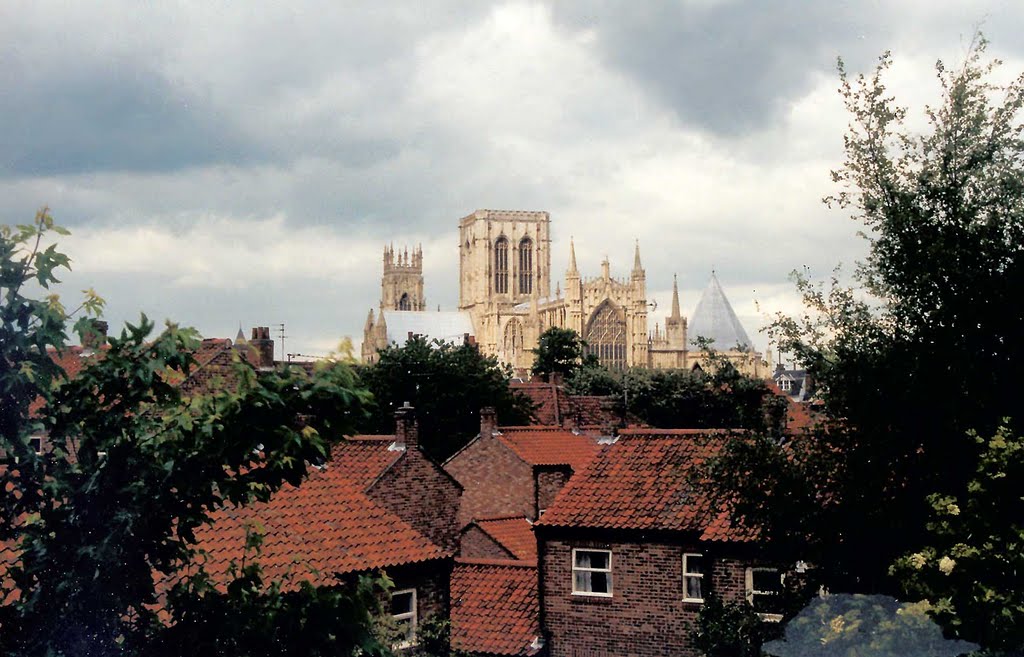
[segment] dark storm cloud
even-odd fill
[[[743,2],[706,3],[660,2],[605,2],[594,4],[554,4],[556,19],[573,28],[593,29],[602,58],[610,65],[633,77],[654,97],[671,107],[683,122],[719,135],[737,135],[771,127],[792,97],[808,90],[816,72],[833,68],[838,54],[861,62],[866,52],[864,34],[872,35],[871,43],[889,32],[872,14],[854,3],[750,0]]]
[[[193,166],[225,162],[246,162],[261,156],[261,147],[239,136],[229,120],[175,88],[158,75],[127,62],[76,61],[67,63],[57,75],[35,76],[31,66],[20,64],[7,52],[0,73],[4,93],[0,95],[0,143],[5,144],[0,159],[0,175],[7,177],[72,175],[87,172],[116,171],[171,171]]]

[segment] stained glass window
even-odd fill
[[[532,275],[532,242],[529,238],[525,237],[519,242],[519,258],[518,267],[519,289],[519,294],[531,294],[533,278]]]
[[[508,250],[508,240],[501,236],[495,243],[494,269],[495,281],[495,292],[499,294],[504,294],[508,292],[509,267]]]
[[[626,338],[626,323],[622,311],[611,303],[606,301],[593,314],[587,326],[586,334],[584,339],[587,343],[586,353],[596,355],[601,363],[611,369],[624,369],[627,363]]]

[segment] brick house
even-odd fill
[[[207,552],[206,568],[216,579],[227,576],[228,567],[243,557],[246,532],[256,528],[264,535],[259,558],[268,579],[286,578],[291,587],[304,579],[315,585],[332,585],[356,574],[385,570],[394,584],[391,594],[391,610],[395,621],[413,642],[418,624],[430,617],[447,618],[449,607],[449,582],[458,536],[455,520],[462,488],[419,449],[413,409],[405,407],[397,411],[395,436],[365,436],[343,440],[332,448],[330,460],[318,467],[298,486],[287,485],[266,502],[235,508],[223,508],[211,514],[212,523],[197,530],[198,548]]]
[[[709,430],[632,430],[624,430],[614,444],[607,445],[587,469],[576,475],[534,529],[537,536],[541,587],[541,620],[551,657],[621,657],[667,655],[697,655],[688,638],[706,594],[712,590],[726,600],[747,600],[763,611],[770,611],[780,589],[781,573],[758,562],[754,533],[730,524],[727,513],[713,505],[691,476],[702,463],[719,452],[728,434]]]
[[[504,517],[524,517],[534,521],[549,506],[573,473],[582,469],[599,451],[598,439],[552,426],[505,427],[497,429],[493,409],[482,409],[481,414],[481,430],[479,435],[445,462],[444,467],[463,487],[464,491],[458,517],[459,526],[463,527],[476,519]]]

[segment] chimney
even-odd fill
[[[81,345],[84,350],[91,352],[102,347],[106,342],[108,327],[108,322],[101,320],[91,320],[89,328],[82,333],[81,338]]]
[[[415,448],[418,444],[418,425],[415,416],[414,408],[406,401],[395,413],[395,441],[396,445],[408,448]]]
[[[257,367],[262,368],[272,368],[274,365],[274,342],[270,337],[270,331],[269,327],[254,327],[252,330],[252,338],[249,343],[257,352],[258,358]]]
[[[488,438],[492,436],[497,427],[496,424],[496,412],[494,407],[484,407],[480,409],[480,434],[481,438]]]

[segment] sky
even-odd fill
[[[106,317],[114,330],[144,314],[196,327],[207,337],[232,337],[242,327],[285,325],[285,353],[328,354],[345,335],[359,343],[368,310],[379,304],[382,247],[423,244],[427,307],[455,310],[458,289],[457,220],[479,208],[550,211],[556,281],[567,267],[571,236],[583,276],[599,275],[601,259],[609,257],[613,275],[627,276],[638,239],[647,276],[651,328],[668,311],[673,274],[678,276],[684,315],[691,313],[713,269],[758,348],[770,346],[761,329],[777,312],[794,313],[801,308],[789,272],[806,269],[813,278],[826,278],[839,263],[849,270],[867,251],[848,212],[827,209],[820,199],[836,190],[829,173],[843,162],[842,136],[849,119],[837,91],[837,56],[854,72],[870,72],[884,50],[894,54],[889,87],[919,125],[925,104],[939,102],[934,62],[961,63],[979,26],[1007,75],[1024,71],[1024,4],[1016,0],[864,0],[500,2],[350,2],[0,2],[0,223],[26,223],[43,204],[73,233],[60,246],[74,261],[60,291],[71,300],[91,286],[107,300]]]

